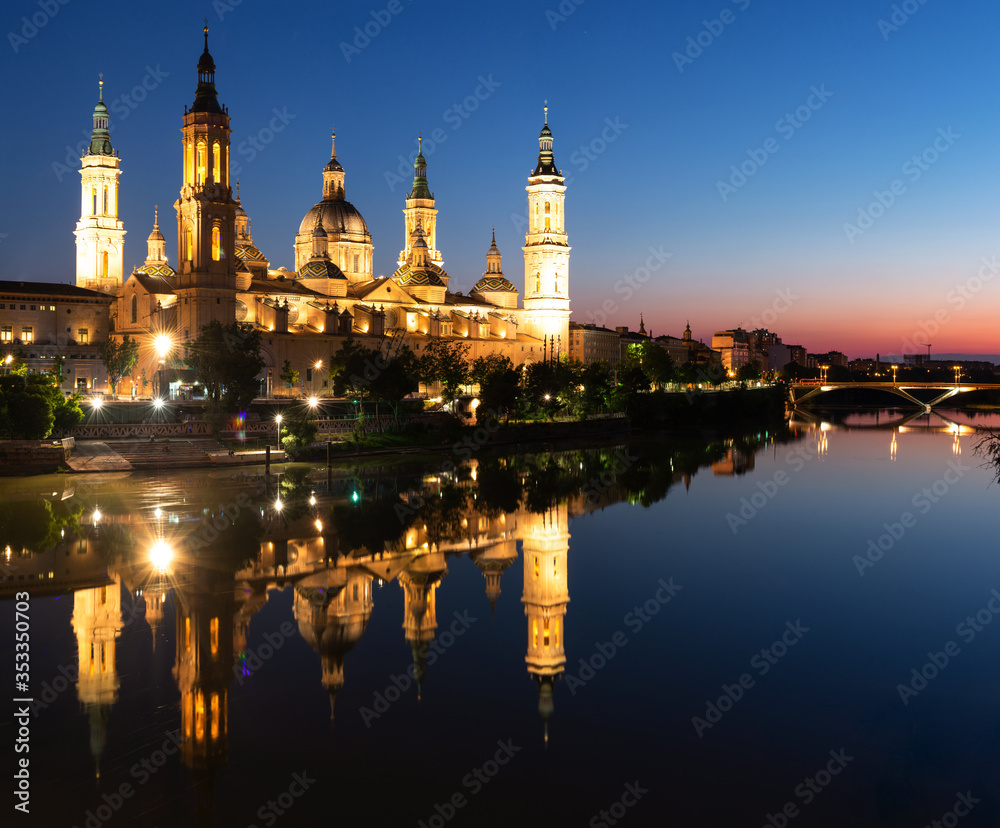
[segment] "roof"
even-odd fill
[[[157,275],[151,275],[140,270],[136,270],[130,275],[129,279],[134,279],[148,294],[174,295],[174,288],[173,284],[162,277]]]
[[[326,298],[325,294],[320,293],[305,286],[292,279],[269,279],[265,280],[253,279],[246,291],[237,291],[244,293],[286,295],[297,295],[309,297],[321,297]]]
[[[109,303],[115,300],[111,295],[67,284],[59,284],[44,282],[18,281],[0,281],[0,292],[7,294],[15,294],[71,298],[93,300],[98,298]]]

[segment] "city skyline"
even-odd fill
[[[5,131],[9,191],[21,194],[1,218],[0,259],[4,279],[73,282],[73,227],[79,212],[79,146],[88,137],[101,72],[121,167],[121,215],[126,227],[125,273],[142,262],[156,204],[170,260],[177,263],[174,201],[181,181],[180,121],[194,91],[202,19],[207,13],[220,99],[233,117],[233,168],[258,246],[275,266],[293,267],[292,240],[302,215],[318,200],[331,127],[336,126],[339,157],[347,172],[347,197],[365,214],[374,238],[375,274],[391,275],[402,238],[400,217],[420,133],[440,214],[438,241],[457,289],[468,291],[482,274],[493,227],[512,282],[523,288],[524,179],[534,160],[543,102],[548,99],[556,162],[567,178],[567,228],[573,255],[569,281],[573,321],[637,327],[641,312],[651,333],[680,336],[688,319],[697,338],[709,341],[714,330],[760,324],[815,353],[837,349],[851,356],[932,352],[994,353],[990,327],[1000,248],[989,181],[999,173],[988,143],[990,71],[986,37],[998,12],[982,3],[959,9],[905,3],[874,8],[770,10],[752,0],[701,2],[684,11],[625,4],[612,11],[568,0],[545,9],[516,2],[487,23],[399,0],[339,11],[308,3],[294,15],[280,15],[250,4],[223,0],[168,9],[114,6],[100,19],[75,6],[24,5],[9,17],[4,62],[21,82],[12,87],[14,119],[23,127]],[[927,59],[937,52],[959,56],[945,63]]]

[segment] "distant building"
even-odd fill
[[[750,346],[748,333],[740,327],[736,329],[716,332],[712,339],[712,349],[721,352],[723,368],[734,373],[750,362]]]
[[[810,354],[809,359],[814,362],[816,367],[824,365],[831,366],[848,367],[848,359],[846,355],[840,352],[834,351],[821,354]]]
[[[810,367],[807,351],[802,345],[794,345],[779,344],[772,346],[769,350],[769,355],[768,370],[780,370],[790,362],[794,362],[803,367]]]
[[[616,331],[592,324],[570,322],[569,329],[569,356],[587,365],[597,362],[606,362],[611,366],[617,365],[621,358],[621,335]]]
[[[52,368],[55,357],[64,356],[65,390],[90,390],[106,384],[107,373],[99,356],[99,346],[108,340],[110,325],[110,313],[115,297],[97,291],[72,285],[38,282],[0,281],[0,355],[5,357],[22,351],[28,370],[42,372]]]
[[[708,367],[716,366],[721,370],[722,362],[722,355],[720,351],[710,348],[700,341],[694,340],[689,324],[688,324],[681,339],[667,335],[656,338],[655,343],[666,351],[678,368],[689,362],[693,365]]]

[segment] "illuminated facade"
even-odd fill
[[[100,83],[99,101],[94,110],[91,142],[81,159],[81,216],[75,231],[77,252],[76,283],[78,287],[114,294],[122,287],[125,228],[118,215],[120,159],[111,144],[109,130],[109,113],[103,101],[103,79]]]
[[[121,269],[123,228],[117,218],[118,158],[107,139],[107,112],[102,102],[95,111],[94,141],[83,161],[84,215],[78,228],[78,281],[96,284],[117,295],[115,334],[127,334],[149,343],[158,333],[171,333],[178,344],[194,339],[207,322],[245,322],[265,332],[263,391],[270,396],[284,361],[305,370],[339,350],[339,336],[393,337],[419,354],[431,338],[468,343],[470,360],[500,352],[517,365],[568,352],[569,292],[564,180],[555,165],[546,111],[537,164],[528,180],[529,226],[524,245],[525,279],[523,308],[518,306],[518,289],[503,275],[495,234],[486,255],[486,271],[467,294],[453,291],[437,243],[438,212],[422,151],[415,158],[413,183],[404,203],[403,245],[393,275],[377,278],[373,271],[373,240],[362,214],[346,197],[346,171],[337,156],[334,134],[330,158],[322,172],[322,198],[304,216],[293,241],[294,269],[274,268],[253,242],[248,216],[230,177],[230,118],[219,102],[206,26],[194,104],[182,114],[182,188],[175,204],[178,237],[176,271],[170,264],[156,217],[146,260],[123,284]],[[156,371],[163,356],[146,347],[131,379]],[[93,254],[91,224],[100,229],[101,255]]]
[[[529,227],[524,248],[525,266],[525,288],[524,301],[526,332],[537,338],[555,338],[557,353],[567,351],[569,346],[569,248],[565,222],[565,182],[554,162],[552,133],[547,125],[547,105],[545,111],[545,123],[539,137],[539,159],[528,185]]]

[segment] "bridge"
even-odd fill
[[[926,411],[962,393],[979,390],[1000,389],[1000,384],[937,382],[835,382],[820,380],[799,380],[790,384],[790,396],[792,404],[797,407],[808,400],[813,399],[826,392],[844,389],[860,390],[867,389],[883,391],[896,395]],[[942,392],[929,401],[925,402],[912,395],[911,390],[929,389]]]

